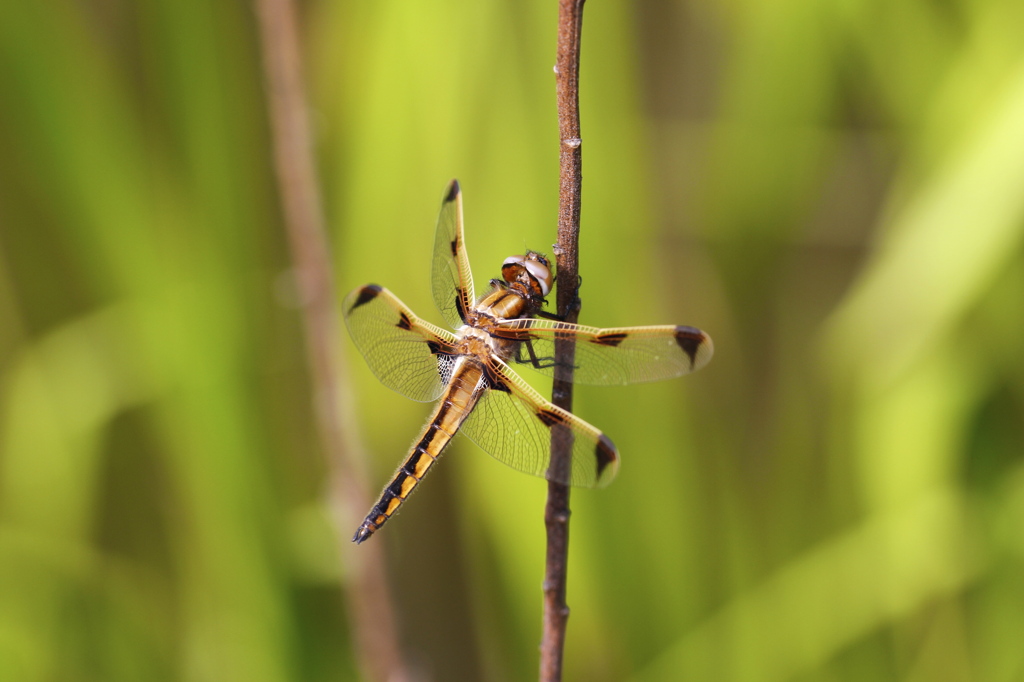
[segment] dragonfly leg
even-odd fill
[[[517,364],[529,364],[536,369],[547,369],[558,366],[558,364],[553,357],[541,357],[536,355],[531,340],[526,338],[518,348],[514,359]],[[528,357],[522,354],[525,347]]]

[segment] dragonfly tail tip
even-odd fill
[[[355,544],[360,544],[373,534],[373,530],[365,525],[360,526],[357,530],[352,539]]]

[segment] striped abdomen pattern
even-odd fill
[[[483,374],[480,364],[469,358],[463,357],[458,359],[447,391],[407,457],[383,491],[379,499],[356,532],[352,540],[358,544],[365,540],[393,516],[434,464],[477,402]]]

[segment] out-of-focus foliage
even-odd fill
[[[855,2],[684,2],[591,0],[586,9],[582,86],[584,170],[582,322],[603,325],[685,322],[710,331],[718,355],[701,374],[665,384],[577,391],[577,412],[609,433],[624,454],[620,477],[608,490],[575,492],[569,589],[568,680],[1011,682],[1024,679],[1024,106],[1024,4],[1018,0]],[[341,590],[349,547],[340,552],[324,504],[325,479],[270,155],[254,14],[244,2],[13,0],[0,10],[0,680],[203,680],[261,682],[357,679]],[[301,7],[313,123],[341,295],[367,280],[386,285],[421,314],[436,320],[427,285],[434,218],[446,180],[458,175],[465,191],[468,250],[480,281],[496,274],[500,258],[554,242],[558,147],[553,86],[555,2],[335,2],[316,0]],[[543,553],[543,482],[509,471],[463,441],[376,541],[388,544],[404,644],[414,668],[436,680],[524,680],[535,675]],[[380,387],[345,341],[375,481],[384,483],[427,412]]]

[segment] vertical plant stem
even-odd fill
[[[556,90],[560,145],[560,194],[557,242],[555,252],[558,283],[557,310],[568,322],[577,322],[579,308],[577,294],[578,270],[578,240],[581,206],[582,168],[578,91],[579,58],[584,0],[559,0],[556,76]],[[569,487],[549,480],[545,517],[547,540],[540,674],[541,682],[557,682],[561,680],[565,636],[569,610],[566,600],[566,577],[568,553],[569,510]],[[555,346],[556,369],[552,392],[553,403],[571,412],[572,404],[572,371],[575,348],[573,342],[558,340]],[[566,428],[557,427],[553,435],[551,461],[552,478],[567,480],[571,465],[572,439]]]
[[[365,452],[357,438],[351,402],[343,387],[347,385],[347,368],[340,353],[340,327],[335,306],[334,287],[304,91],[296,14],[293,0],[256,0],[275,167],[284,220],[300,298],[311,383],[313,408],[329,471],[329,494],[341,556],[347,559],[346,601],[356,657],[363,679],[394,682],[408,679],[398,644],[391,594],[384,575],[384,543],[370,543],[353,553],[346,531],[357,525],[370,501],[366,494]]]

